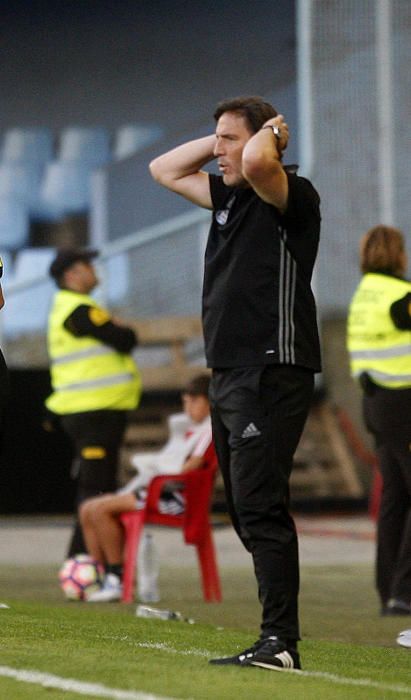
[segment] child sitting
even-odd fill
[[[184,411],[191,423],[182,441],[170,440],[164,449],[156,453],[137,455],[133,458],[133,462],[140,472],[124,487],[115,493],[102,495],[84,501],[80,507],[80,520],[88,552],[95,560],[103,564],[105,568],[105,576],[102,588],[89,597],[89,602],[109,602],[121,599],[122,588],[124,534],[120,519],[120,514],[143,506],[145,492],[145,488],[156,474],[176,474],[186,471],[203,467],[211,449],[213,450],[208,396],[209,376],[204,374],[191,380],[182,394]],[[173,513],[184,508],[183,493],[177,491],[171,494]]]

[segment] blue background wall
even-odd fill
[[[293,0],[226,0],[218,3],[207,0],[160,0],[152,1],[122,0],[58,0],[43,2],[2,2],[0,91],[2,95],[0,133],[11,126],[49,126],[57,133],[67,125],[102,125],[114,132],[118,126],[132,122],[157,124],[165,130],[165,139],[136,157],[113,165],[109,172],[108,230],[110,238],[116,238],[187,209],[187,203],[162,191],[150,181],[146,165],[152,156],[188,137],[207,133],[214,128],[212,117],[215,105],[221,99],[239,94],[260,94],[271,99],[280,111],[286,114],[294,135],[289,154],[290,160],[296,160],[295,9]]]
[[[293,82],[295,77],[294,1],[288,0],[226,0],[217,3],[206,0],[116,0],[74,0],[32,1],[13,0],[1,3],[1,65],[0,84],[2,99],[0,130],[24,122],[36,125],[45,124],[58,129],[68,124],[102,124],[111,128],[130,121],[158,122],[172,131],[183,131],[201,126],[212,105],[223,97],[245,92],[268,93],[276,86]]]

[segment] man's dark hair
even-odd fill
[[[55,281],[58,287],[64,288],[64,273],[69,269],[77,262],[89,263],[98,256],[98,251],[94,249],[61,248],[57,253],[49,268],[49,274]]]
[[[196,376],[188,382],[182,393],[187,394],[191,396],[204,396],[208,398],[209,387],[210,381],[210,376],[204,373]]]
[[[258,132],[267,120],[279,115],[273,106],[258,96],[241,96],[235,98],[224,100],[218,104],[214,116],[216,122],[225,112],[232,112],[236,113],[244,118],[250,131],[254,133]]]

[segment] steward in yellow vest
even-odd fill
[[[66,414],[103,409],[126,410],[133,409],[137,406],[141,391],[141,382],[135,363],[128,351],[135,345],[135,338],[130,337],[133,331],[123,328],[111,328],[113,324],[107,311],[99,307],[92,297],[63,288],[55,296],[53,305],[49,316],[48,341],[48,349],[51,366],[51,380],[54,391],[46,402],[48,409],[57,414]],[[80,336],[81,328],[90,334]]]
[[[363,389],[363,413],[366,426],[374,436],[383,483],[377,530],[376,582],[381,604],[381,615],[411,615],[411,355],[411,284],[404,279],[407,263],[403,233],[397,229],[381,225],[372,229],[362,238],[360,248],[361,268],[364,275],[353,297],[349,310],[347,330],[347,344],[350,357],[352,375],[358,378]]]
[[[73,476],[78,479],[76,506],[89,497],[115,490],[117,486],[117,468],[118,454],[125,428],[127,411],[137,407],[141,393],[141,382],[138,370],[130,353],[137,344],[137,338],[133,329],[111,317],[107,311],[99,306],[89,294],[99,282],[91,260],[97,255],[97,251],[75,250],[65,250],[58,253],[50,268],[50,273],[59,288],[55,296],[49,317],[48,334],[48,348],[53,392],[46,401],[47,409],[60,416],[62,425],[72,440],[74,448]],[[80,527],[77,520],[68,553],[69,557],[86,551]]]
[[[391,311],[391,306],[400,299],[411,293],[411,283],[395,277],[379,273],[369,273],[364,275],[352,299],[349,311],[347,340],[351,366],[351,372],[354,377],[360,377],[365,371],[375,384],[390,388],[399,388],[411,387],[411,330],[404,330],[395,323]]]

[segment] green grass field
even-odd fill
[[[253,643],[258,635],[259,608],[251,569],[222,569],[224,603],[208,605],[201,600],[197,570],[164,567],[161,573],[162,607],[178,610],[195,619],[195,624],[141,619],[135,616],[135,605],[70,603],[64,600],[57,584],[57,570],[45,567],[0,567],[1,586],[0,601],[9,605],[10,609],[0,609],[0,699],[10,700],[65,699],[104,697],[120,700],[155,700],[159,698],[173,698],[249,700],[282,699],[298,700],[399,698],[411,696],[411,650],[397,646],[395,640],[399,631],[411,626],[408,618],[380,618],[370,566],[306,567],[302,568],[301,613],[303,642],[300,647],[304,672],[275,672],[254,668],[212,668],[206,661],[214,655],[230,654]],[[28,683],[6,675],[23,670],[48,676],[30,675]],[[63,679],[70,680],[62,690]]]

